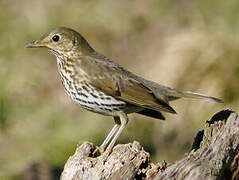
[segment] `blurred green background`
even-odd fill
[[[26,44],[35,40],[52,28],[59,26],[65,26],[70,27],[80,32],[96,50],[104,54],[133,72],[146,78],[165,85],[176,88],[195,91],[222,98],[226,104],[217,104],[212,102],[184,99],[170,103],[178,113],[177,115],[165,114],[168,120],[162,121],[136,115],[130,115],[130,121],[117,143],[127,143],[137,140],[151,153],[153,162],[164,161],[173,162],[183,157],[190,149],[196,132],[203,128],[206,121],[216,112],[224,108],[233,108],[238,111],[239,99],[239,40],[238,36],[239,22],[239,0],[233,0],[200,0],[196,1],[184,0],[123,0],[119,1],[105,0],[70,0],[66,1],[52,0],[33,1],[29,0],[0,0],[0,124],[0,179],[6,180],[15,179],[35,179],[38,175],[40,180],[58,179],[65,162],[74,151],[78,142],[90,141],[97,145],[101,144],[114,123],[111,117],[107,117],[83,110],[71,101],[64,91],[57,70],[55,57],[45,50],[41,49],[24,49]]]

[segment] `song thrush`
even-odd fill
[[[27,45],[28,48],[43,47],[47,48],[56,56],[59,73],[61,77],[62,83],[67,93],[72,99],[75,102],[85,109],[105,115],[114,116],[115,124],[100,147],[104,150],[108,143],[107,149],[112,149],[117,139],[128,122],[127,114],[132,113],[136,113],[164,120],[165,119],[161,112],[176,113],[174,109],[169,105],[169,101],[175,100],[182,97],[189,98],[195,98],[212,100],[216,102],[223,102],[219,99],[194,92],[178,90],[163,86],[138,76],[124,69],[124,68],[105,56],[95,51],[88,43],[82,35],[72,29],[64,27],[59,27],[48,32],[39,39]]]

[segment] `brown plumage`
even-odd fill
[[[128,121],[127,114],[132,113],[137,113],[159,119],[165,119],[161,112],[176,113],[174,109],[169,105],[169,101],[175,100],[183,97],[188,98],[194,98],[211,100],[217,102],[222,102],[221,100],[216,98],[197,93],[186,91],[182,91],[166,87],[140,77],[128,71],[103,55],[95,51],[79,33],[71,29],[62,27],[51,30],[43,36],[39,40],[29,44],[25,47],[47,47],[52,53],[56,55],[58,68],[63,84],[67,93],[73,100],[84,108],[101,114],[113,116],[115,120],[116,124],[111,131],[101,146],[104,149],[111,139],[111,141],[107,148],[111,149]]]

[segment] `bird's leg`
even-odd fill
[[[106,146],[109,142],[110,140],[119,128],[120,126],[120,118],[118,117],[114,117],[115,123],[116,123],[111,130],[103,142],[100,147],[100,149],[104,151],[104,150]]]
[[[120,126],[118,130],[113,137],[113,138],[107,148],[107,150],[111,151],[116,141],[125,127],[128,122],[128,118],[126,114],[123,112],[122,112],[118,113],[118,114],[120,121]]]

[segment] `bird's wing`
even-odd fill
[[[98,61],[94,61],[90,63],[86,61],[82,60],[79,64],[79,68],[86,73],[91,84],[93,86],[105,93],[113,96],[117,99],[139,106],[149,109],[160,111],[164,111],[172,113],[176,113],[170,105],[162,99],[156,98],[152,91],[148,88],[136,78],[135,79],[133,74],[125,70],[118,65],[112,62]]]

